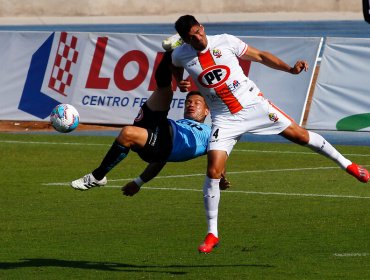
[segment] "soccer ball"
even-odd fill
[[[79,122],[79,114],[77,110],[72,105],[68,104],[58,104],[52,111],[50,115],[50,121],[55,130],[62,133],[67,133],[72,131],[78,126]]]

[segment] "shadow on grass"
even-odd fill
[[[179,271],[174,271],[152,270],[155,269],[172,269],[170,270],[185,268],[200,268],[202,267],[207,268],[218,267],[216,268],[225,267],[254,267],[269,268],[274,267],[270,265],[258,264],[244,264],[222,265],[193,265],[189,266],[185,265],[139,265],[110,262],[100,262],[80,261],[49,259],[36,258],[34,259],[22,259],[18,262],[0,262],[0,270],[11,269],[23,268],[38,267],[61,267],[83,269],[87,269],[107,271],[137,272],[151,272],[171,274],[176,275],[180,275],[187,274],[187,272]]]

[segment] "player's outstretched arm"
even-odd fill
[[[161,170],[162,170],[166,163],[167,162],[158,162],[154,163],[150,163],[139,177],[129,182],[124,186],[121,188],[123,195],[129,196],[133,196],[134,195],[141,190],[140,189],[140,188],[143,184],[148,182],[158,175]]]
[[[288,64],[276,56],[268,52],[264,51],[262,51],[251,46],[248,46],[248,50],[245,53],[241,58],[247,60],[258,62],[267,66],[274,69],[291,73],[292,74],[298,74],[302,72],[303,70],[306,71],[308,70],[308,64],[306,61],[302,60],[298,60],[292,68],[289,64]]]

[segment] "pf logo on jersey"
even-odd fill
[[[230,68],[224,65],[214,65],[204,70],[198,77],[198,81],[203,87],[210,88],[214,88],[219,86],[226,82],[230,75]]]

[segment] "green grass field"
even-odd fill
[[[201,192],[206,164],[206,157],[183,163],[171,163],[151,182],[134,197],[124,197],[119,188],[131,178],[136,177],[146,165],[132,152],[108,177],[108,186],[83,192],[76,191],[69,187],[69,182],[89,172],[98,165],[113,141],[113,137],[96,137],[65,135],[0,134],[1,181],[0,212],[0,279],[265,279],[370,279],[370,186],[358,182],[327,159],[299,146],[291,144],[251,143],[238,143],[228,162],[228,177],[232,182],[232,189],[222,192],[219,216],[220,245],[211,255],[199,255],[197,248],[207,232]],[[352,160],[364,165],[370,166],[370,147],[339,146],[338,149]]]

